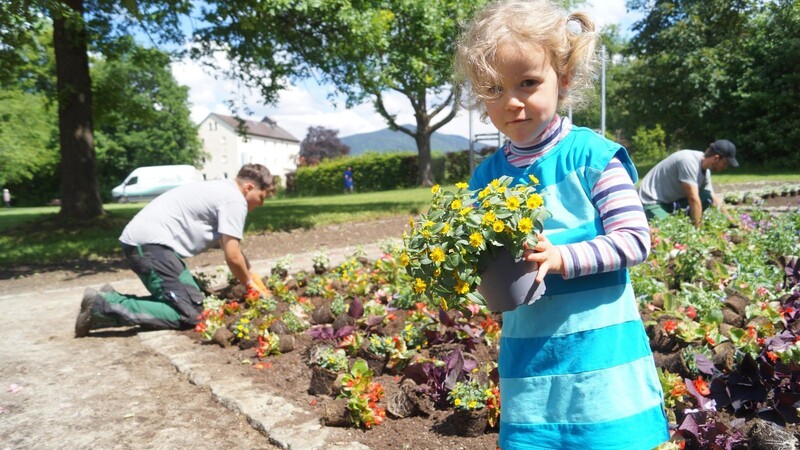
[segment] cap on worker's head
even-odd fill
[[[736,147],[731,141],[723,139],[715,141],[709,147],[712,152],[717,154],[727,159],[730,166],[735,168],[739,166],[738,162],[735,157],[736,151]]]

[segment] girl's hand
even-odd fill
[[[523,254],[523,260],[538,263],[539,267],[539,271],[536,278],[536,282],[542,282],[545,275],[549,273],[554,273],[563,274],[563,262],[560,251],[545,237],[541,234],[537,234],[538,242],[536,246],[532,249],[526,249]]]

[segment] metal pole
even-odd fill
[[[469,152],[468,156],[469,166],[469,170],[470,178],[473,173],[475,168],[474,148],[473,125],[473,121],[472,108],[468,109],[469,123]]]
[[[606,134],[606,52],[605,45],[602,45],[601,48],[601,134],[604,138]]]

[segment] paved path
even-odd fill
[[[33,286],[24,293],[0,294],[0,449],[80,449],[84,448],[157,449],[207,448],[290,449],[367,449],[354,441],[349,430],[321,427],[318,418],[294,406],[211,363],[203,351],[187,337],[168,331],[138,333],[127,331],[98,333],[83,339],[73,339],[73,328],[84,286],[99,288],[102,284],[87,277],[83,286],[55,287]],[[141,283],[131,274],[113,283],[119,291],[146,294]],[[293,255],[292,271],[312,269],[311,253]],[[355,252],[355,247],[328,250],[332,264],[338,264]],[[268,274],[275,260],[252,261],[254,269],[263,275]],[[361,246],[369,258],[377,257],[380,252],[378,243]],[[212,274],[216,268],[209,267],[204,270]]]

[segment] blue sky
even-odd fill
[[[234,81],[215,78],[212,72],[187,59],[173,64],[172,71],[179,83],[189,87],[189,101],[191,105],[191,117],[197,124],[210,113],[232,114],[226,102],[232,98],[247,99],[245,106],[253,112],[247,118],[258,120],[267,115],[301,141],[310,126],[319,126],[339,130],[340,137],[387,128],[386,122],[373,109],[372,105],[368,103],[345,110],[343,100],[338,102],[338,107],[328,100],[328,94],[333,91],[330,86],[320,85],[310,80],[299,83],[281,93],[279,101],[274,105],[263,105],[257,92],[250,90]],[[600,26],[608,24],[619,24],[623,33],[627,32],[637,17],[626,12],[625,0],[591,0],[581,9],[588,12]],[[397,115],[399,124],[414,123],[411,109],[404,97],[397,94],[388,94],[385,99],[387,110]],[[455,119],[440,129],[442,133],[469,137],[469,119],[467,111],[462,111]],[[481,123],[475,114],[473,121],[473,134],[497,132],[492,125]],[[216,67],[225,67],[228,63],[222,57],[216,62]]]

